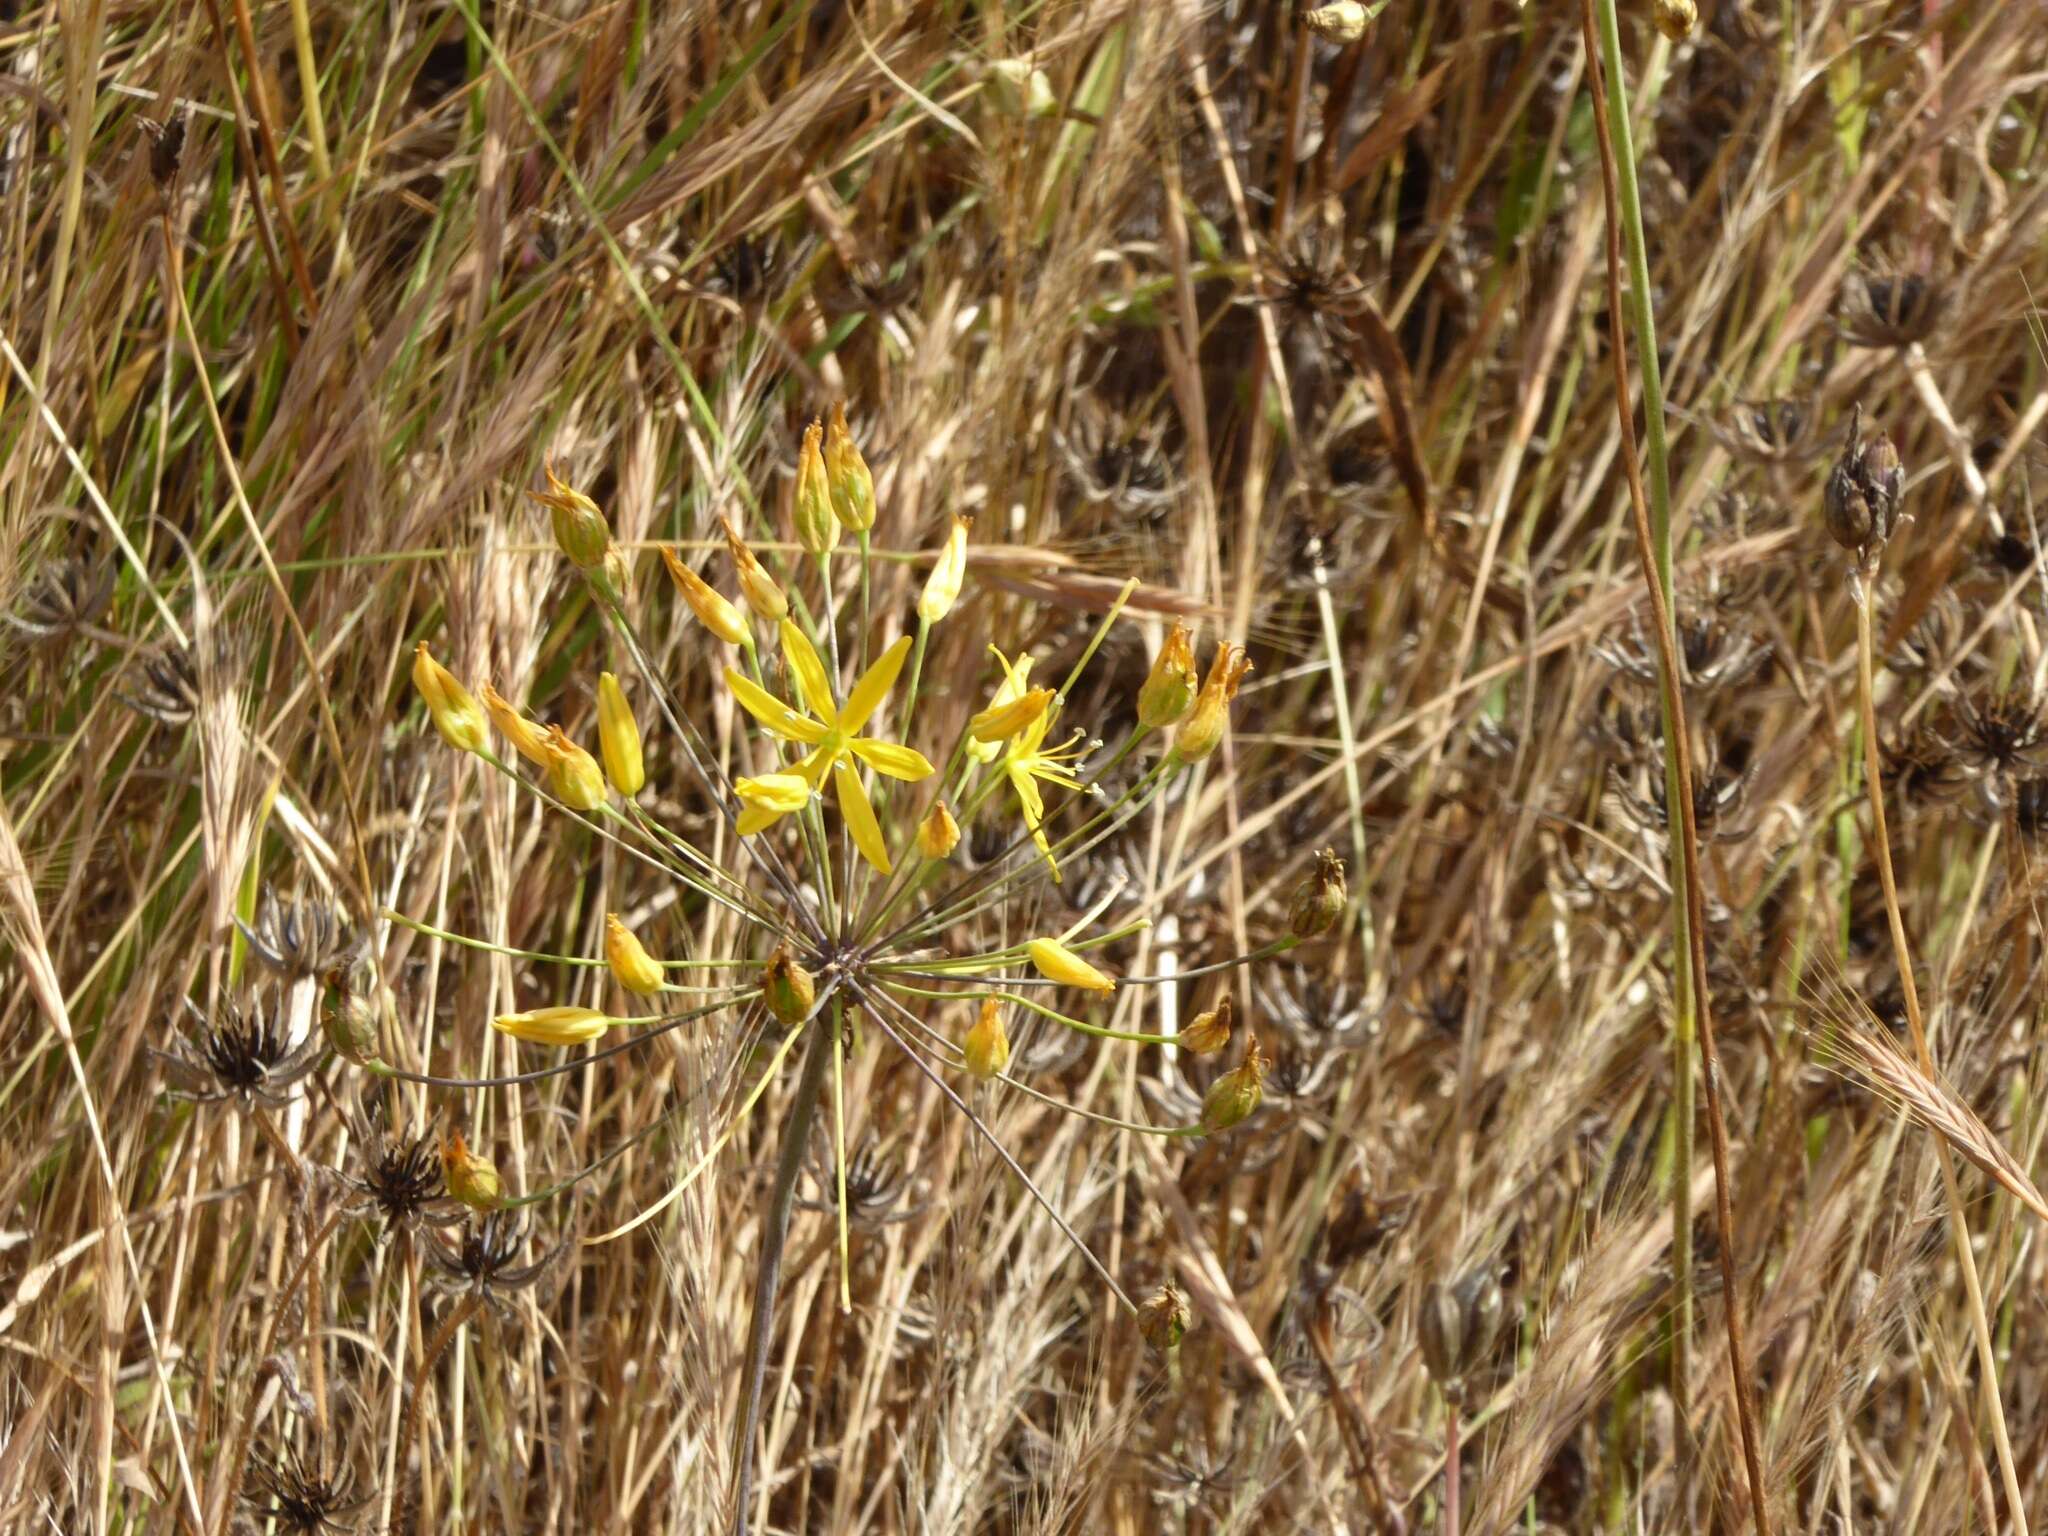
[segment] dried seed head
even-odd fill
[[[504,1204],[505,1192],[498,1171],[490,1160],[471,1150],[459,1131],[451,1131],[442,1144],[440,1153],[444,1180],[450,1193],[463,1204],[479,1212],[493,1212]]]
[[[1653,16],[1656,27],[1663,36],[1674,42],[1681,42],[1691,35],[1698,22],[1698,12],[1694,0],[1654,0]]]
[[[1349,901],[1344,864],[1331,850],[1323,849],[1316,854],[1315,868],[1296,889],[1290,906],[1289,930],[1296,939],[1307,940],[1327,932],[1342,916]]]
[[[1234,1006],[1230,992],[1226,990],[1220,997],[1215,1008],[1198,1015],[1178,1034],[1177,1043],[1191,1054],[1199,1056],[1211,1055],[1221,1051],[1228,1043],[1231,1037]]]
[[[1151,1348],[1163,1352],[1177,1348],[1191,1323],[1191,1311],[1186,1297],[1171,1282],[1162,1285],[1138,1307],[1137,1317],[1140,1334]]]
[[[960,841],[960,830],[945,800],[937,800],[918,827],[917,836],[919,851],[928,860],[938,861],[948,858]]]
[[[1240,1066],[1218,1078],[1205,1094],[1200,1121],[1205,1134],[1213,1135],[1236,1126],[1248,1117],[1261,1103],[1266,1063],[1261,1054],[1256,1035],[1248,1038],[1247,1056]]]
[[[606,918],[605,950],[608,967],[623,988],[636,995],[647,996],[659,993],[663,985],[663,969],[614,912]]]
[[[179,173],[186,141],[190,109],[179,105],[161,122],[145,117],[138,119],[150,139],[149,166],[152,179],[160,192],[168,192]]]
[[[816,990],[814,977],[796,961],[788,946],[780,946],[771,956],[762,974],[761,982],[765,1001],[771,1013],[785,1025],[796,1026],[809,1017],[815,1004]]]
[[[1175,622],[1138,695],[1137,710],[1140,723],[1148,729],[1161,729],[1178,723],[1194,704],[1197,686],[1197,674],[1190,633],[1184,624]]]
[[[1493,1270],[1483,1267],[1471,1271],[1450,1284],[1432,1283],[1424,1294],[1418,1321],[1419,1339],[1425,1363],[1442,1394],[1452,1402],[1463,1401],[1468,1376],[1490,1357],[1501,1320],[1504,1300]]]
[[[1860,432],[1860,404],[1853,409],[1849,443],[1831,471],[1824,492],[1824,515],[1829,534],[1841,547],[1855,555],[1864,569],[1873,567],[1897,526],[1904,477],[1899,457],[1888,436],[1881,431],[1867,439]]]
[[[987,1081],[999,1075],[1007,1068],[1011,1053],[1009,1040],[1003,1024],[1000,1005],[994,997],[983,1000],[977,1021],[969,1030],[962,1043],[967,1070],[978,1079]]]

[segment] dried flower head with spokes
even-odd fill
[[[43,562],[34,572],[11,611],[0,615],[0,621],[36,640],[57,640],[90,632],[112,597],[115,569],[110,562],[89,563],[72,557],[60,557]]]
[[[289,1039],[274,999],[253,998],[243,1007],[223,998],[211,1020],[188,1000],[185,1007],[200,1027],[195,1039],[179,1038],[168,1052],[152,1052],[179,1095],[200,1102],[238,1101],[246,1107],[256,1105],[279,1106],[291,1099],[292,1089],[318,1065],[325,1045],[319,1033],[309,1031],[295,1043]]]
[[[1844,278],[1841,327],[1845,336],[1857,345],[1873,348],[1903,348],[1929,339],[1949,314],[1954,290],[1930,278],[1911,273],[1872,277],[1853,270]]]
[[[320,977],[343,960],[353,946],[346,913],[329,900],[302,892],[282,898],[267,887],[258,904],[253,925],[236,920],[236,926],[254,954],[267,966],[292,981]]]
[[[371,1498],[355,1494],[352,1482],[344,1472],[324,1470],[291,1442],[283,1444],[271,1459],[254,1462],[245,1475],[241,1499],[254,1517],[291,1536],[317,1536],[324,1532],[349,1531],[355,1526],[346,1518],[367,1506]]]
[[[723,656],[722,684],[752,737],[717,753],[646,643],[622,596],[630,570],[609,539],[602,511],[550,464],[547,490],[533,493],[638,675],[639,712],[610,673],[599,681],[597,754],[554,725],[544,730],[484,685],[482,703],[422,646],[412,676],[439,736],[577,821],[631,864],[674,883],[679,912],[718,910],[734,937],[724,954],[664,961],[657,938],[610,919],[601,957],[539,956],[608,972],[645,1009],[617,1015],[573,1000],[499,1015],[499,1032],[539,1046],[597,1046],[596,1054],[501,1080],[374,1070],[453,1088],[515,1085],[575,1068],[717,1013],[764,1021],[781,1036],[730,1124],[680,1173],[667,1196],[594,1242],[630,1233],[703,1176],[792,1055],[805,1058],[783,1122],[784,1148],[761,1241],[770,1282],[756,1306],[773,1307],[772,1277],[827,1077],[833,1079],[833,1157],[822,1181],[838,1218],[841,1302],[848,1296],[847,1231],[854,1219],[890,1221],[901,1193],[872,1156],[847,1157],[841,1095],[847,1051],[870,1039],[897,1051],[1026,1187],[1128,1312],[1125,1291],[1027,1177],[973,1101],[1006,1092],[1071,1109],[1023,1080],[1009,1054],[1009,1025],[1029,1016],[1095,1045],[1168,1046],[1174,1039],[1095,1022],[1084,1008],[1125,988],[1175,983],[1275,956],[1322,932],[1347,899],[1336,859],[1307,913],[1262,948],[1163,975],[1114,976],[1107,953],[1148,921],[1103,922],[1124,892],[1111,886],[1063,930],[1019,938],[1011,919],[1069,863],[1105,845],[1218,750],[1249,661],[1237,646],[1219,645],[1200,679],[1189,635],[1178,627],[1144,679],[1123,740],[1107,751],[1068,711],[1078,681],[1124,614],[1138,583],[1126,583],[1064,678],[1037,673],[1030,654],[993,650],[1000,673],[986,701],[940,741],[921,737],[920,688],[932,631],[953,613],[968,575],[967,521],[955,517],[912,606],[872,592],[904,569],[904,557],[873,548],[877,487],[842,410],[804,432],[791,501],[797,555],[726,530],[743,604],[731,601],[675,550],[661,552],[680,598]],[[1255,1112],[1267,1064],[1253,1039],[1179,1124],[1136,1123],[1070,1109],[1115,1130],[1173,1138],[1220,1134]],[[726,836],[710,840],[659,820],[640,798],[647,766],[640,725],[650,703],[664,740]],[[516,1236],[495,1216],[439,1257],[442,1268],[479,1284],[514,1284]],[[751,1448],[765,1365],[765,1329],[750,1347],[740,1447]],[[500,947],[399,916],[409,926],[481,951]],[[947,679],[950,696],[975,693],[980,674]],[[743,1507],[752,1461],[743,1449],[738,1470]],[[515,749],[500,756],[490,726]]]

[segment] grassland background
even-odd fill
[[[936,707],[965,713],[991,684],[985,641],[1071,659],[1127,577],[1144,585],[1068,708],[1115,741],[1168,618],[1247,643],[1257,666],[1216,762],[1013,922],[1054,927],[1108,891],[1153,925],[1114,954],[1128,971],[1195,967],[1271,938],[1315,847],[1347,858],[1355,909],[1335,937],[1261,968],[1119,998],[1119,1028],[1170,1029],[1229,990],[1276,1062],[1262,1110],[1229,1138],[1161,1147],[1016,1097],[988,1101],[993,1124],[1130,1291],[1180,1284],[1197,1326],[1162,1358],[921,1076],[871,1041],[850,1067],[859,1178],[850,1313],[839,1312],[826,1182],[805,1184],[775,1329],[758,1530],[1204,1532],[1441,1529],[1445,1407],[1417,1346],[1428,1288],[1480,1268],[1502,1280],[1508,1327],[1468,1387],[1464,1530],[1696,1531],[1746,1529],[1706,1154],[1674,1167],[1671,924],[1653,650],[1620,459],[1598,159],[1577,8],[1500,0],[1392,0],[1352,45],[1316,38],[1288,4],[1186,3],[148,4],[80,0],[0,22],[0,438],[0,883],[0,1530],[227,1530],[250,1472],[298,1448],[353,1483],[369,1531],[415,1488],[421,1529],[714,1531],[728,1514],[731,1424],[780,1085],[693,1194],[630,1240],[578,1246],[660,1195],[763,1060],[729,1020],[537,1088],[409,1098],[416,1125],[460,1123],[523,1191],[656,1130],[575,1193],[531,1208],[537,1283],[476,1314],[423,1377],[411,1445],[397,1444],[422,1345],[451,1304],[347,1202],[357,1078],[330,1062],[278,1123],[317,1193],[301,1202],[251,1116],[176,1098],[158,1060],[201,1008],[282,985],[234,935],[267,896],[325,903],[378,950],[410,1060],[488,1074],[515,1060],[487,1020],[579,985],[560,967],[477,957],[378,919],[373,902],[523,949],[595,954],[609,909],[681,953],[702,916],[439,745],[406,681],[415,642],[589,739],[596,672],[621,662],[526,496],[549,453],[601,501],[623,545],[714,539],[720,513],[781,538],[798,432],[843,399],[879,476],[882,550],[929,551],[954,511],[977,517],[968,591],[925,664]],[[1905,1028],[1863,800],[1848,562],[1821,529],[1822,487],[1854,405],[1899,446],[1910,515],[1873,586],[1899,895],[1942,1073],[2023,1168],[2039,1166],[2043,607],[2037,552],[2048,272],[2048,31],[2034,5],[1703,2],[1698,29],[1674,45],[1633,2],[1620,15],[1672,449],[1675,559],[1734,1191],[1734,1250],[1776,1530],[2015,1530],[1928,1129],[1826,1051],[1831,1032]],[[1960,1181],[2023,1504],[2048,1520],[2048,1333],[2039,1224],[2006,1188],[1967,1164]],[[1043,1038],[1018,1043],[1033,1082],[1099,1114],[1185,1120],[1214,1067]],[[734,728],[714,648],[641,557],[634,604],[673,686],[714,733]],[[1674,1357],[1673,1178],[1695,1191],[1689,1351]],[[652,801],[688,830],[711,819],[651,732]],[[178,176],[161,184],[149,162],[171,102],[190,103]],[[1042,71],[1050,112],[1015,111],[1000,61]],[[876,590],[878,612],[906,610],[922,569],[907,559]],[[274,1003],[303,1028],[316,986],[301,978]]]

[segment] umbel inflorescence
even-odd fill
[[[1227,1010],[1178,1037],[1112,1029],[1086,1015],[1121,987],[1187,979],[1112,975],[1102,951],[1145,925],[1104,919],[1102,903],[1071,928],[1014,940],[1004,920],[1020,896],[1111,837],[1217,751],[1248,662],[1239,647],[1220,643],[1203,677],[1186,627],[1174,625],[1138,695],[1127,739],[1107,748],[1068,716],[1067,699],[1136,587],[1126,586],[1068,677],[1046,677],[1032,656],[994,651],[996,685],[946,741],[931,738],[918,705],[929,640],[959,602],[969,565],[969,523],[957,517],[930,560],[910,631],[892,634],[896,612],[871,613],[875,484],[839,409],[804,433],[791,508],[795,545],[753,547],[729,521],[723,532],[740,600],[726,597],[675,548],[658,551],[678,593],[718,651],[718,676],[748,734],[729,772],[649,654],[622,600],[631,569],[597,504],[549,468],[543,492],[558,547],[581,572],[654,702],[646,734],[617,676],[596,678],[597,751],[522,713],[486,682],[472,693],[420,644],[412,678],[440,735],[677,884],[681,913],[724,908],[738,937],[731,952],[679,961],[611,915],[600,961],[645,1010],[619,1015],[568,1002],[498,1016],[498,1031],[534,1045],[613,1052],[724,1010],[751,1010],[781,1037],[747,1107],[802,1045],[810,1046],[787,1134],[801,1141],[830,1063],[843,1282],[846,1187],[840,1092],[845,1051],[876,1040],[905,1054],[1007,1159],[971,1102],[972,1091],[1041,1093],[1010,1074],[1009,1024],[1023,1011],[1104,1042],[1214,1054],[1232,1045]],[[1133,1132],[1182,1137],[1224,1132],[1257,1109],[1265,1065],[1255,1037],[1246,1039],[1239,1064],[1216,1079],[1194,1124],[1104,1123]],[[1278,953],[1333,927],[1347,906],[1342,864],[1325,853],[1292,902],[1279,940],[1204,969],[1225,970]],[[652,752],[672,752],[729,835],[693,841],[640,803]],[[967,867],[962,840],[978,826],[999,851]],[[670,1200],[709,1165],[724,1137],[671,1188]]]

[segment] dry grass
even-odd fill
[[[368,1529],[682,1531],[728,1525],[748,1307],[793,1064],[702,1181],[639,1232],[596,1246],[714,1144],[774,1044],[733,1013],[588,1070],[513,1089],[396,1092],[325,1060],[271,1105],[191,1101],[168,1054],[231,1003],[309,1028],[319,992],[311,939],[272,966],[236,930],[293,895],[344,918],[397,989],[399,1065],[487,1076],[533,1067],[487,1021],[536,1002],[605,1002],[602,974],[462,950],[377,917],[387,907],[516,949],[598,955],[610,910],[678,956],[724,953],[733,925],[441,747],[405,680],[414,642],[590,741],[597,672],[631,670],[524,495],[551,453],[627,542],[718,541],[718,514],[782,539],[801,423],[844,397],[877,469],[878,613],[907,611],[950,512],[979,520],[965,599],[924,662],[925,707],[952,729],[985,699],[987,639],[1070,665],[1127,577],[1144,583],[1069,708],[1114,742],[1169,616],[1248,643],[1257,664],[1216,760],[1001,923],[1010,935],[1060,926],[1107,893],[1153,925],[1111,952],[1126,975],[1196,968],[1273,939],[1316,847],[1350,859],[1355,910],[1334,938],[1262,966],[1118,997],[1099,1022],[1169,1031],[1227,988],[1276,1063],[1264,1108],[1226,1138],[1151,1144],[1016,1095],[977,1099],[1006,1144],[1133,1297],[1175,1279],[1197,1323],[1163,1358],[923,1075],[871,1034],[847,1062],[851,1142],[865,1148],[843,1313],[826,1148],[801,1186],[770,1347],[754,1529],[827,1532],[1423,1531],[1439,1526],[1445,1417],[1417,1340],[1428,1287],[1491,1267],[1509,1321],[1466,1387],[1464,1530],[1708,1531],[1748,1525],[1712,1222],[1696,1228],[1691,1347],[1674,1382],[1673,1178],[1710,1211],[1710,1165],[1673,1170],[1670,912],[1654,649],[1622,470],[1600,253],[1605,215],[1575,7],[1391,3],[1351,47],[1312,38],[1282,5],[858,3],[471,8],[275,6],[46,8],[7,23],[0,404],[0,677],[0,1529],[225,1531],[306,1475]],[[1774,1531],[2013,1529],[1932,1136],[1952,1145],[2023,1503],[2048,1517],[2048,1358],[2041,1243],[2041,853],[2048,834],[2047,607],[2036,574],[2048,383],[2048,37],[2023,4],[1703,4],[1702,30],[1674,48],[1634,5],[1622,17],[1671,432],[1677,599],[1743,1307]],[[460,1126],[521,1192],[596,1171],[528,1209],[510,1256],[532,1283],[467,1307],[350,1186],[382,1147],[372,1101],[421,1130]],[[1898,887],[1936,1072],[1892,1044],[1906,1022],[1863,798],[1850,563],[1821,528],[1821,489],[1855,404],[1904,459],[1907,513],[1874,586],[1878,715]],[[1019,1038],[1019,1075],[1098,1115],[1183,1121],[1217,1066]],[[705,635],[643,560],[634,617],[716,750],[738,731]],[[648,802],[710,847],[725,831],[652,731]],[[1007,116],[985,81],[1002,57],[1042,68],[1059,116]],[[167,209],[140,117],[194,104]]]

